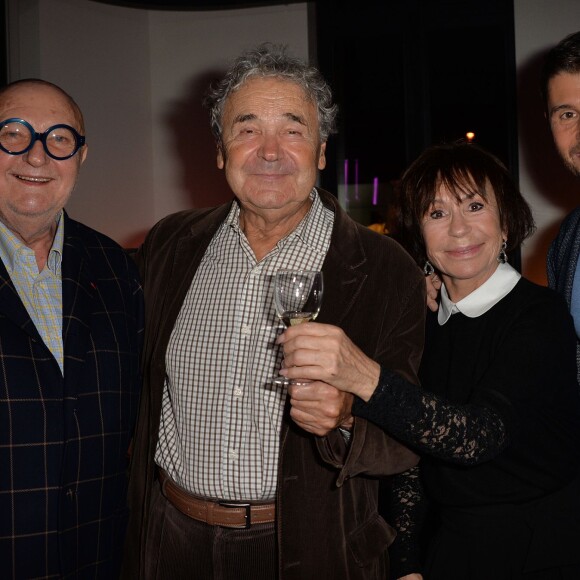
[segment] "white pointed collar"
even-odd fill
[[[438,321],[439,325],[445,324],[454,313],[459,312],[470,318],[474,318],[483,314],[489,310],[503,298],[515,287],[521,276],[512,266],[507,263],[503,264],[500,263],[496,270],[488,280],[467,296],[456,303],[452,302],[443,283],[441,289],[441,298],[438,313]]]

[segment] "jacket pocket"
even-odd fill
[[[351,552],[358,566],[363,567],[368,565],[384,554],[390,544],[394,541],[396,534],[395,530],[385,522],[385,520],[376,512],[371,518],[349,534],[347,541]]]

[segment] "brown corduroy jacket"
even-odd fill
[[[388,546],[396,534],[377,512],[378,478],[403,471],[416,464],[418,457],[373,424],[356,418],[351,441],[348,447],[338,430],[320,438],[307,433],[293,423],[286,409],[282,430],[277,499],[277,535],[279,555],[279,576],[280,580],[363,579],[384,580],[388,573]],[[425,287],[422,272],[398,244],[354,222],[340,207],[334,196],[319,189],[322,202],[336,213],[331,244],[323,265],[326,292],[318,321],[339,326],[369,356],[415,382],[423,344],[425,312]],[[131,514],[125,555],[124,578],[142,578],[142,564],[151,490],[155,480],[154,452],[157,444],[167,344],[182,303],[206,248],[231,207],[227,204],[213,209],[184,211],[167,217],[152,229],[138,255],[144,285],[146,308],[146,332],[144,350],[144,385],[132,459],[130,487]]]

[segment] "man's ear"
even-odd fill
[[[325,142],[321,144],[318,159],[318,169],[321,170],[325,168],[326,166],[326,159],[325,154],[326,146],[326,142]]]
[[[79,152],[80,156],[80,164],[82,165],[84,162],[88,154],[88,145],[85,144],[81,149]]]

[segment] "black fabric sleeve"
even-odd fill
[[[408,445],[423,453],[462,465],[473,465],[487,461],[495,457],[506,447],[508,438],[505,420],[493,409],[473,404],[458,405],[449,403],[409,382],[383,366],[378,385],[368,404],[356,397],[352,410],[353,414],[366,419],[378,425]]]
[[[392,523],[397,531],[396,539],[389,548],[390,566],[390,578],[398,578],[413,573],[422,573],[421,558],[419,540],[419,534],[425,519],[427,508],[427,500],[423,492],[419,473],[420,465],[392,477],[392,489],[389,508]]]

